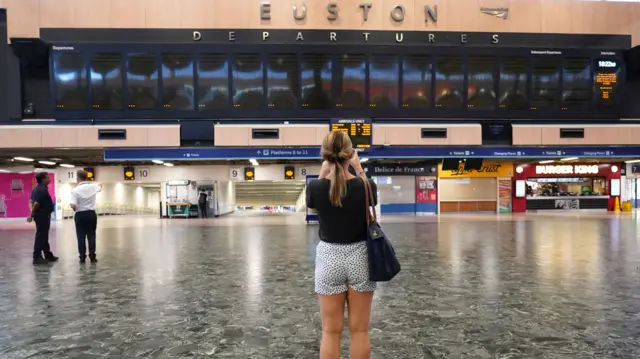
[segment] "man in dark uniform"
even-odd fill
[[[207,201],[207,195],[204,189],[200,191],[198,198],[198,206],[200,213],[201,218],[208,218],[207,213],[206,203]]]
[[[31,214],[27,222],[35,221],[36,227],[36,231],[33,256],[33,264],[46,264],[50,262],[54,262],[59,259],[53,255],[50,249],[49,240],[49,234],[51,219],[51,215],[54,210],[54,204],[48,190],[48,186],[50,182],[50,178],[47,172],[41,172],[36,175],[37,185],[33,190],[29,204],[31,208]],[[44,259],[42,256],[44,253]]]

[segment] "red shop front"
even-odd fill
[[[609,164],[583,163],[559,163],[533,164],[525,164],[517,165],[514,173],[513,212],[553,210],[613,210],[615,203],[615,198],[620,196],[621,184],[621,164],[617,163]]]

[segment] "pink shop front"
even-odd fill
[[[28,203],[31,197],[32,190],[36,185],[36,173],[30,172],[0,172],[0,219],[7,218],[25,218],[29,216],[30,212]],[[55,175],[50,172],[51,183],[49,186],[49,191],[55,203],[55,195],[54,191]],[[55,218],[55,214],[51,217]]]

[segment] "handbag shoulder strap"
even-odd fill
[[[377,222],[377,216],[375,208],[372,209],[375,203],[370,183],[368,178],[360,178],[362,179],[365,191],[365,207],[367,223],[369,226],[369,224]]]

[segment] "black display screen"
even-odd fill
[[[403,96],[402,103],[402,107],[415,109],[420,108],[426,108],[430,107],[431,101],[431,91],[433,72],[431,57],[416,55],[414,56],[408,56],[403,58],[402,91]]]
[[[327,109],[331,108],[332,94],[332,63],[330,55],[326,54],[303,54],[301,58],[301,88],[302,108],[315,109]]]
[[[591,60],[588,58],[565,58],[563,62],[563,76],[562,107],[563,110],[586,109],[590,108],[592,89],[592,85]]]
[[[276,54],[268,56],[267,65],[267,75],[266,82],[268,103],[268,107],[279,109],[287,109],[296,108],[298,101],[298,95],[299,81],[297,56],[294,54]]]
[[[229,61],[226,55],[220,54],[204,54],[200,56],[197,67],[198,85],[198,108],[202,110],[219,109],[223,109],[229,107]]]
[[[532,87],[530,108],[534,110],[547,109],[552,109],[557,108],[558,93],[559,85],[559,68],[560,60],[556,58],[552,59],[535,59],[533,62]]]
[[[259,54],[236,54],[233,60],[232,67],[232,82],[233,104],[235,108],[250,109],[259,109],[263,108],[263,102],[264,96],[263,91],[264,87],[263,80],[263,65]]]
[[[127,64],[127,87],[129,103],[127,107],[137,110],[149,110],[158,108],[159,78],[159,65],[155,55],[147,54],[133,54],[128,57]]]
[[[92,107],[97,110],[122,110],[124,105],[123,76],[122,68],[123,60],[122,55],[117,53],[103,53],[92,55],[90,62],[90,78],[92,93]]]
[[[370,82],[369,89],[370,107],[375,108],[398,108],[400,74],[399,57],[391,55],[372,55],[370,59]]]
[[[481,110],[494,109],[496,104],[495,79],[495,67],[498,59],[490,57],[480,57],[470,56],[468,59],[468,95],[467,108],[472,109]]]
[[[365,92],[366,70],[366,59],[364,55],[354,54],[343,54],[338,56],[337,61],[337,78],[338,96],[336,100],[336,107],[349,109],[362,108],[365,106]]]
[[[192,110],[195,108],[194,77],[194,61],[192,55],[188,54],[171,53],[162,55],[163,102],[163,107],[167,109],[182,110]]]
[[[616,58],[608,57],[596,58],[593,83],[594,81],[595,102],[600,107],[612,107],[618,105],[618,97],[617,90],[620,79],[621,71],[621,60]]]
[[[87,109],[88,103],[88,84],[86,72],[86,68],[82,54],[76,53],[58,52],[53,54],[53,73],[56,90],[56,108],[62,110],[82,110]]]
[[[452,57],[443,56],[436,59],[435,74],[435,102],[436,108],[447,109],[459,109],[463,106],[464,90],[464,80],[463,63],[461,57]]]
[[[529,108],[527,93],[527,60],[523,58],[504,58],[500,64],[500,75],[498,105],[500,109],[517,110],[524,110]]]

